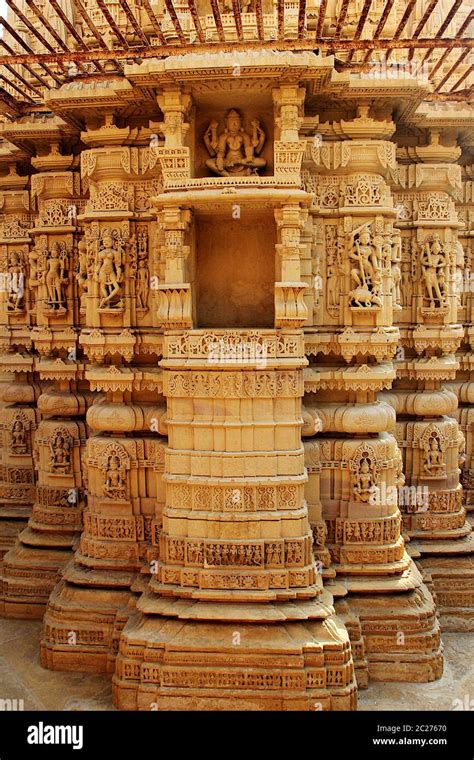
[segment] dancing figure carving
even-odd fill
[[[381,276],[381,247],[373,241],[368,224],[364,224],[351,233],[351,239],[349,259],[356,264],[351,271],[353,289],[350,294],[352,307],[366,308],[374,306],[381,307],[382,303],[380,298]]]

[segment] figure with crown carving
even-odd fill
[[[263,158],[259,157],[265,143],[266,135],[257,118],[251,121],[252,133],[247,132],[242,124],[242,117],[238,111],[232,109],[227,112],[224,122],[225,126],[224,131],[218,136],[218,121],[214,120],[210,123],[204,135],[204,143],[211,157],[206,162],[207,167],[220,176],[249,176],[257,173],[266,166],[266,162]]]

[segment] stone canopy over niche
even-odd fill
[[[274,327],[274,315],[275,244],[276,240],[275,224],[270,216],[253,216],[245,219],[246,212],[243,208],[240,220],[226,217],[199,217],[196,227],[196,255],[195,259],[197,291],[197,323],[199,327]]]

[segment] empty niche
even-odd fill
[[[274,219],[269,216],[253,217],[247,221],[243,219],[230,219],[226,214],[226,218],[212,217],[203,217],[197,220],[196,255],[195,263],[197,318],[198,326],[208,328],[270,328],[274,326],[275,247],[276,237]],[[242,216],[246,215],[243,208]]]

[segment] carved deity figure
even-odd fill
[[[188,561],[194,563],[198,564],[202,564],[203,560],[203,551],[202,544],[197,544],[189,543],[187,547],[187,551]]]
[[[23,454],[27,453],[27,438],[26,431],[24,425],[21,420],[16,420],[13,426],[11,435],[10,448],[11,452],[17,454]]]
[[[112,235],[108,232],[103,234],[102,245],[98,253],[94,276],[99,285],[100,296],[99,309],[105,309],[120,308],[122,303],[121,299],[122,291],[122,257],[120,249],[114,247],[114,241]]]
[[[357,265],[351,269],[351,277],[354,287],[351,293],[352,306],[360,307],[381,306],[380,292],[381,280],[381,247],[373,242],[370,230],[366,223],[351,233],[352,240],[349,258]]]
[[[435,232],[430,240],[425,240],[422,246],[421,257],[421,261],[426,297],[429,301],[430,308],[444,307],[446,304],[446,295],[447,255],[439,235]]]
[[[61,250],[58,243],[54,242],[52,245],[51,250],[46,263],[46,271],[44,277],[47,293],[47,311],[61,311],[65,310],[66,298],[62,288],[68,283],[66,255]]]
[[[370,461],[367,457],[363,457],[360,462],[359,466],[353,474],[353,492],[355,501],[367,503],[375,503],[379,490],[376,484],[375,469]]]
[[[41,253],[35,246],[28,254],[29,268],[29,274],[28,281],[29,291],[31,295],[32,305],[34,307],[36,299],[37,289],[40,282],[40,271],[39,273]]]
[[[266,563],[270,565],[277,565],[281,564],[282,556],[282,548],[280,544],[270,544],[267,548],[267,556]]]
[[[78,284],[80,292],[80,306],[81,310],[85,310],[85,304],[84,300],[88,290],[88,277],[87,254],[87,244],[85,240],[81,240],[78,244],[78,270],[76,274],[76,280]]]
[[[206,166],[219,176],[248,176],[256,173],[266,165],[266,161],[259,157],[266,139],[265,133],[257,119],[252,120],[251,124],[252,130],[250,134],[243,128],[241,115],[235,109],[231,109],[226,115],[224,131],[218,136],[218,128],[219,124],[215,119],[210,123],[204,135],[204,142],[211,158],[206,161]]]
[[[404,261],[402,265],[401,278],[401,303],[402,307],[406,307],[411,305],[412,299],[412,282],[409,263]]]
[[[443,460],[443,456],[438,436],[434,435],[430,437],[429,441],[424,448],[424,471],[430,475],[437,475],[444,469]]]
[[[138,262],[138,267],[136,279],[136,290],[137,308],[145,310],[148,308],[149,282],[149,272],[146,259],[141,257]]]
[[[17,251],[13,251],[10,255],[10,259],[8,271],[8,281],[7,285],[8,293],[8,311],[18,312],[22,312],[24,308],[25,278],[25,268],[21,253]]]
[[[333,308],[337,306],[337,303],[339,291],[339,273],[336,260],[331,260],[327,267],[327,299],[329,308]]]
[[[398,310],[401,309],[401,287],[402,276],[401,272],[402,250],[401,239],[400,235],[397,233],[393,236],[391,248],[391,262],[392,284],[392,295],[394,308]]]
[[[396,471],[396,480],[395,480],[397,488],[402,487],[405,483],[406,479],[403,470],[403,463],[402,456],[400,450],[397,446],[397,451],[396,460],[397,464]]]
[[[122,498],[125,494],[125,474],[124,470],[121,466],[120,459],[117,455],[111,455],[108,460],[105,482],[104,481],[103,490],[106,495],[113,498]]]
[[[326,234],[327,264],[326,276],[327,278],[326,292],[327,296],[327,305],[329,309],[335,308],[339,305],[339,301],[344,274],[343,259],[343,253],[341,249],[343,246],[343,240],[339,238],[336,229],[328,225]]]
[[[71,439],[67,436],[60,432],[57,432],[50,443],[50,468],[52,472],[66,474],[70,472],[71,468]]]
[[[458,308],[462,308],[464,304],[464,297],[465,290],[463,286],[463,275],[465,267],[464,250],[459,240],[456,240],[453,244],[453,258],[455,262],[456,268],[455,280],[456,284],[456,290],[457,304]]]

